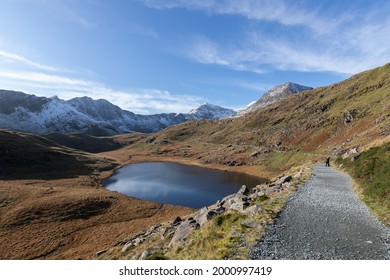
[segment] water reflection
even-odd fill
[[[236,192],[243,184],[252,187],[265,181],[264,179],[257,177],[239,173],[215,170],[193,166],[189,166],[175,163],[159,162],[152,162],[148,163],[141,163],[128,165],[116,171],[110,178],[103,180],[102,185],[110,190],[117,191],[137,198],[159,202],[198,208],[212,204],[226,195]]]

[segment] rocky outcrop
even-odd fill
[[[213,220],[217,216],[229,211],[239,212],[240,214],[244,215],[248,218],[242,222],[242,226],[249,228],[257,228],[263,225],[257,221],[251,220],[257,215],[262,212],[270,212],[262,208],[261,202],[268,199],[268,196],[276,192],[280,192],[291,188],[295,185],[292,182],[293,176],[282,176],[269,183],[262,184],[250,189],[243,185],[238,192],[227,196],[223,198],[216,203],[207,207],[203,207],[188,217],[184,219],[180,217],[175,218],[172,222],[165,225],[158,224],[153,226],[148,230],[144,230],[128,239],[117,242],[113,247],[121,246],[121,252],[123,253],[149,241],[155,238],[166,240],[167,247],[177,247],[189,242],[191,233],[205,226]],[[153,247],[150,249],[144,250],[138,258],[143,259],[156,252],[157,248]],[[103,250],[95,254],[95,257],[105,253],[109,250]],[[294,178],[300,176],[297,173]]]

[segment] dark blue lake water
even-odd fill
[[[162,203],[198,208],[210,205],[227,195],[237,192],[242,185],[246,185],[250,188],[262,183],[267,180],[257,177],[235,172],[229,172],[174,163],[162,162],[149,162],[145,163],[130,164],[119,169],[109,178],[103,180],[102,185],[106,188],[113,191],[117,191],[130,196]]]

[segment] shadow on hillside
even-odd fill
[[[115,164],[110,160],[79,151],[74,150],[63,147],[45,138],[36,135],[0,130],[0,179],[52,179],[75,178],[82,175],[91,175],[95,172],[109,170],[115,167]]]
[[[107,161],[82,156],[78,157],[74,155],[57,152],[45,152],[43,153],[31,151],[23,153],[19,153],[9,152],[5,153],[0,151],[0,179],[54,179],[75,178],[82,175],[92,175],[93,172],[109,170],[115,167],[115,164],[107,160]]]

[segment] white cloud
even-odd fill
[[[283,25],[289,26],[302,25],[321,33],[326,31],[330,27],[335,28],[349,17],[339,16],[335,17],[334,15],[326,18],[319,17],[318,13],[318,9],[304,9],[303,1],[263,0],[205,0],[201,1],[197,0],[173,0],[169,1],[151,0],[138,0],[150,8],[163,9],[168,9],[181,8],[191,10],[197,10],[204,11],[208,13],[224,15],[236,15],[244,17],[251,20],[276,22]]]
[[[204,99],[196,96],[186,95],[175,95],[165,91],[154,89],[115,90],[110,88],[105,85],[95,81],[71,77],[60,72],[57,68],[37,63],[28,59],[23,56],[0,50],[0,58],[14,63],[13,71],[0,64],[0,88],[23,91],[27,93],[50,97],[54,95],[67,100],[75,97],[88,96],[94,99],[105,99],[123,108],[135,113],[148,114],[158,113],[187,112],[205,101]],[[44,70],[56,71],[56,74],[40,72]],[[34,71],[26,70],[26,66],[34,68]]]
[[[215,0],[197,1],[174,0],[170,1],[141,0],[146,6],[159,9],[168,9],[179,8],[202,11],[206,13],[220,15],[235,15],[248,19],[248,33],[228,42],[214,41],[204,36],[191,36],[182,53],[192,60],[204,64],[215,64],[241,71],[247,71],[259,73],[276,70],[309,71],[327,71],[345,74],[352,74],[388,63],[390,58],[390,18],[388,13],[389,5],[372,5],[367,9],[360,9],[352,3],[341,8],[324,8],[321,4],[313,5],[313,2],[305,1],[244,0],[240,1],[231,0],[219,1]],[[265,21],[275,25],[276,30],[284,30],[276,35],[263,28],[261,23]]]
[[[22,56],[17,54],[11,53],[1,50],[0,51],[0,59],[7,62],[16,62],[26,64],[30,66],[32,66],[42,70],[51,71],[57,71],[59,70],[55,68],[50,66],[44,65],[41,64],[30,60]]]
[[[102,84],[92,81],[76,79],[55,75],[45,74],[37,72],[11,71],[6,71],[2,70],[0,73],[0,83],[2,87],[6,86],[10,89],[26,91],[26,93],[33,93],[37,95],[49,97],[55,95],[66,100],[76,97],[84,96],[88,96],[94,99],[105,99],[122,108],[137,113],[144,114],[180,112],[187,112],[205,101],[204,99],[196,96],[186,95],[174,95],[168,92],[155,89],[138,89],[123,91],[114,90],[109,88]]]

